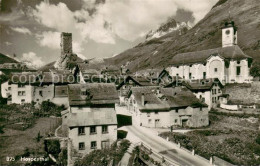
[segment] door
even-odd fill
[[[187,123],[188,119],[182,119],[182,127],[187,127]]]

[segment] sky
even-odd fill
[[[170,18],[174,18],[178,21],[183,22],[187,22],[191,25],[195,25],[199,21],[208,13],[217,0],[0,0],[0,53],[10,56],[15,55],[20,61],[29,62],[35,66],[39,67],[56,60],[60,55],[60,32],[70,32],[73,36],[73,52],[83,59],[95,58],[99,59],[115,56],[123,51],[132,47],[145,40],[145,36],[150,30],[154,30],[164,23]]]

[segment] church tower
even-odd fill
[[[232,46],[237,45],[237,27],[235,25],[234,21],[228,21],[230,22],[226,22],[224,27],[222,29],[222,47],[228,47]]]

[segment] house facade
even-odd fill
[[[217,106],[219,103],[219,98],[222,94],[223,86],[220,81],[216,78],[217,79],[209,79],[187,80],[182,82],[182,85],[189,89],[198,99],[207,104],[209,109],[210,109]]]
[[[128,110],[132,113],[133,123],[137,125],[148,127],[158,128],[163,127],[179,126],[200,127],[209,125],[208,114],[208,109],[206,105],[198,100],[187,88],[179,87],[173,88],[139,87],[134,87],[129,94]]]
[[[252,78],[249,73],[252,62],[252,58],[244,53],[237,44],[237,31],[234,22],[229,22],[225,24],[222,30],[222,47],[219,48],[200,51],[177,54],[172,60],[172,65],[170,68],[170,74],[173,76],[179,76],[185,79],[197,79],[218,78],[223,84],[228,83],[238,83],[249,82]]]
[[[109,147],[113,142],[117,140],[117,121],[115,108],[115,104],[119,102],[118,94],[116,88],[114,84],[106,83],[96,83],[94,84],[72,84],[68,85],[69,99],[69,112],[64,115],[63,125],[67,126],[68,130],[68,136],[71,143],[70,148],[68,151],[77,153],[71,155],[70,157],[77,154],[78,155],[83,156],[88,153],[95,149],[100,149]]]
[[[13,73],[10,80],[6,82],[1,85],[1,93],[2,97],[8,99],[8,104],[22,104],[34,102],[39,104],[45,101],[49,100],[56,104],[68,106],[68,101],[67,86],[70,82],[68,79],[71,77],[68,75],[56,74],[52,72],[40,72],[42,73],[34,72],[24,72],[22,73]]]

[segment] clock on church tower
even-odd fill
[[[226,22],[224,27],[222,29],[222,47],[228,47],[232,46],[237,45],[237,28],[235,26],[234,22],[232,21],[228,22]]]

